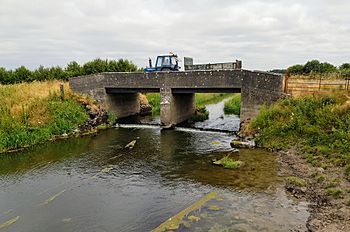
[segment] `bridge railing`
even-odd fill
[[[198,64],[193,64],[193,58],[187,57],[185,57],[184,60],[184,67],[185,71],[205,70],[229,70],[242,69],[242,62],[241,60],[237,60],[234,62],[218,63]]]

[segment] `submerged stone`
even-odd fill
[[[255,147],[255,143],[254,140],[241,141],[239,140],[232,140],[230,144],[232,148],[238,148],[236,149],[243,148],[253,148]]]
[[[127,148],[131,149],[135,146],[136,142],[136,140],[134,140],[132,141],[125,146],[125,148]]]
[[[224,209],[216,205],[211,205],[209,208],[209,210],[215,211],[219,211]]]
[[[197,217],[192,215],[188,217],[189,220],[193,222],[196,222],[200,220],[200,217]]]

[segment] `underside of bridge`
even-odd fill
[[[282,76],[261,72],[254,72],[243,70],[219,70],[216,71],[165,72],[155,73],[105,73],[74,78],[70,79],[70,86],[74,91],[90,95],[108,110],[116,113],[119,118],[125,117],[138,114],[140,111],[139,93],[159,92],[161,100],[160,105],[160,117],[162,127],[172,127],[192,117],[195,112],[195,93],[241,93],[241,121],[255,117],[263,104],[270,105],[281,97],[283,93],[283,80]]]

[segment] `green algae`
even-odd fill
[[[153,232],[162,232],[172,230],[177,230],[183,222],[184,217],[193,211],[201,208],[206,203],[212,199],[216,198],[218,193],[216,192],[211,192],[200,199],[190,206],[172,217],[168,219],[152,231]]]

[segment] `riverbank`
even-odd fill
[[[69,88],[68,83],[58,81],[47,81],[41,82],[26,83],[0,86],[0,152],[8,151],[30,146],[35,144],[68,136],[72,134],[79,134],[86,133],[99,126],[104,124],[108,124],[108,116],[107,112],[100,108],[92,99],[72,93]],[[61,99],[60,92],[60,84],[64,83],[65,90],[64,99]],[[113,120],[114,115],[111,115],[109,120]]]
[[[290,176],[286,180],[286,189],[297,198],[303,198],[311,202],[309,209],[311,214],[307,225],[310,231],[350,231],[350,149],[350,101],[347,96],[339,95],[315,95],[284,99],[269,108],[263,108],[257,118],[253,121],[243,130],[246,136],[253,136],[257,146],[278,152],[281,166],[281,171]]]

